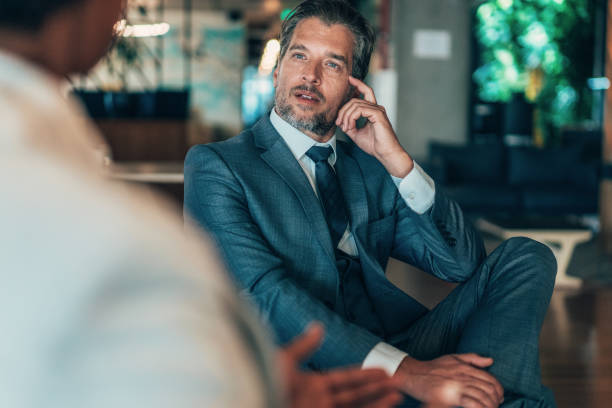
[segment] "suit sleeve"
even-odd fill
[[[463,282],[469,278],[485,259],[486,254],[482,238],[465,216],[457,203],[445,196],[441,189],[436,188],[434,202],[431,208],[422,214],[418,214],[407,206],[405,201],[398,192],[395,199],[395,210],[398,214],[398,218],[392,252],[393,257],[413,265],[443,280],[453,282]]]
[[[283,261],[269,244],[250,214],[246,196],[236,176],[220,155],[208,146],[201,145],[192,149],[187,156],[185,164],[185,198],[184,205],[187,222],[194,222],[208,230],[215,239],[223,254],[228,267],[242,288],[242,292],[256,303],[263,319],[273,328],[279,343],[284,344],[304,331],[307,325],[314,321],[322,323],[327,330],[322,346],[308,361],[310,368],[324,369],[340,366],[361,364],[372,348],[382,340],[369,332],[345,320],[304,289],[292,278]]]

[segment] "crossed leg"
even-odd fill
[[[541,385],[538,345],[541,328],[553,290],[556,272],[556,262],[553,254],[545,245],[526,238],[512,238],[501,244],[483,263],[468,280],[457,287],[438,305],[409,328],[403,341],[394,345],[420,360],[429,360],[451,353],[474,353],[495,359],[488,371],[500,381],[505,391],[504,407],[554,407],[555,403],[551,392]],[[408,400],[406,406],[412,405]]]

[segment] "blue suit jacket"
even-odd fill
[[[377,160],[350,143],[338,142],[336,169],[349,210],[351,228],[358,249],[367,291],[388,336],[383,339],[337,315],[333,310],[339,295],[338,275],[330,236],[321,205],[300,165],[266,115],[252,128],[227,141],[192,147],[185,160],[185,218],[194,220],[210,232],[220,247],[230,270],[245,293],[249,294],[276,333],[279,342],[284,343],[302,332],[309,322],[316,320],[326,325],[326,336],[322,346],[308,363],[317,369],[360,363],[379,341],[394,343],[401,340],[406,328],[427,311],[423,306],[389,282],[384,274],[390,255],[449,281],[464,281],[484,260],[485,253],[481,238],[465,219],[458,205],[445,197],[438,189],[432,209],[420,216],[407,207],[386,170]]]

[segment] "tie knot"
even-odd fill
[[[312,146],[306,153],[307,156],[316,163],[322,161],[327,160],[333,152],[332,146]]]

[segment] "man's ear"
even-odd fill
[[[279,68],[279,64],[277,64],[277,65],[273,72],[273,85],[275,89],[277,86],[277,80]]]

